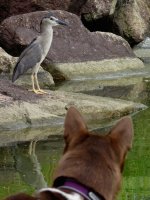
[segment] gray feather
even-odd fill
[[[42,50],[40,44],[36,41],[38,41],[38,37],[37,39],[34,39],[26,49],[22,52],[14,69],[12,78],[12,82],[13,82],[17,79],[18,79],[20,75],[24,74],[28,69],[33,68],[36,64],[40,62],[42,58],[42,54],[41,52]]]

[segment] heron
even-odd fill
[[[53,26],[62,25],[68,25],[67,23],[53,16],[50,12],[44,16],[41,21],[40,26],[40,35],[35,38],[23,51],[20,56],[14,68],[12,78],[12,82],[14,82],[29,69],[32,68],[32,73],[31,77],[32,85],[32,91],[37,94],[41,94],[48,93],[40,88],[37,76],[37,74],[39,70],[40,65],[45,58],[50,48],[53,38]]]

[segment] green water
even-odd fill
[[[38,141],[36,144],[35,154],[32,152],[30,152],[31,147],[30,143],[15,144],[11,146],[7,147],[1,147],[0,150],[0,198],[7,196],[7,195],[21,191],[31,193],[37,189],[46,185],[51,185],[51,178],[54,170],[61,155],[64,143],[63,142],[63,138],[59,136],[51,136],[48,140],[44,141]],[[132,150],[128,155],[124,170],[122,188],[118,198],[120,200],[150,200],[150,108],[133,116],[134,127],[135,133],[134,140],[134,144]]]
[[[134,143],[132,150],[128,155],[123,176],[123,182],[122,187],[123,185],[120,195],[121,196],[117,199],[124,200],[150,200],[150,109],[145,110],[147,111],[143,111],[133,117],[134,127],[134,135],[135,133],[134,139]]]

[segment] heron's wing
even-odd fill
[[[33,68],[36,64],[40,62],[42,57],[42,51],[39,41],[38,43],[38,38],[37,38],[33,40],[26,49],[22,52],[14,69],[12,79],[13,83],[16,79],[18,79],[20,75],[24,74],[28,69]]]

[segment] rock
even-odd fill
[[[89,32],[82,24],[80,20],[76,15],[63,11],[53,11],[53,14],[59,18],[63,19],[70,25],[67,27],[61,27],[63,26],[54,27],[54,37],[51,48],[42,66],[53,75],[54,79],[70,79],[79,75],[86,76],[91,73],[96,75],[102,71],[110,71],[119,70],[127,68],[133,68],[143,67],[142,62],[135,58],[132,50],[127,42],[122,38],[113,34],[109,33],[96,32],[94,33]],[[3,21],[1,25],[2,28],[0,40],[8,51],[17,54],[20,46],[20,50],[24,44],[25,47],[30,41],[29,40],[33,37],[33,32],[38,35],[40,21],[43,16],[47,13],[45,10],[40,12],[36,12],[23,15],[15,16],[9,18]],[[24,31],[17,32],[18,28],[24,29]],[[30,39],[26,39],[26,37]]]
[[[147,68],[143,69],[145,70],[137,70],[129,71],[125,70],[124,72],[119,73],[113,72],[115,73],[103,73],[101,77],[93,77],[85,79],[67,81],[62,84],[61,84],[56,87],[57,91],[77,92],[84,93],[90,95],[105,97],[109,97],[116,98],[133,101],[136,102],[146,102],[147,96],[147,89],[145,78],[147,81],[148,77]]]
[[[0,47],[0,74],[10,73],[17,60],[17,58],[13,57],[8,54]]]
[[[150,30],[149,26],[150,14],[150,1],[148,0],[142,0],[144,1],[138,0],[133,0],[131,1],[122,1],[122,3],[120,3],[119,8],[116,10],[114,18],[114,22],[117,24],[120,31],[120,34],[126,38],[131,42],[129,43],[137,43],[143,40],[145,36]]]
[[[82,24],[80,20],[76,15],[63,11],[53,11],[52,13],[59,18],[64,19],[69,25],[69,27],[57,26],[59,27],[54,27],[54,38],[52,43],[52,47],[50,52],[51,58],[54,62],[76,62],[92,60],[101,60],[107,58],[107,59],[119,57],[134,57],[133,53],[129,45],[124,39],[113,34],[96,32],[97,33],[92,33],[87,30]],[[18,48],[24,46],[28,45],[35,36],[35,33],[37,36],[40,29],[40,22],[42,18],[47,12],[45,10],[40,12],[35,12],[22,15],[14,16],[8,18],[2,22],[1,27],[0,41],[7,51],[9,51],[13,54],[18,53]],[[20,29],[24,29],[21,32]]]
[[[53,86],[55,85],[53,78],[50,73],[45,70],[41,67],[40,68],[38,74],[38,78],[39,84],[41,89],[49,89]],[[31,78],[32,70],[28,70],[25,74],[18,79],[16,81],[14,84],[25,87],[29,89],[32,89],[32,83]]]
[[[137,103],[116,99],[102,97],[98,97],[86,95],[78,93],[56,92],[51,92],[51,95],[45,95],[45,97],[39,98],[34,102],[20,101],[16,100],[15,102],[10,103],[7,106],[3,104],[0,108],[0,113],[3,113],[3,115],[0,115],[0,130],[12,130],[21,129],[29,127],[43,127],[48,125],[52,127],[63,126],[64,118],[66,112],[65,107],[72,105],[76,106],[84,115],[89,124],[93,122],[100,124],[104,120],[109,120],[115,118],[119,118],[122,116],[127,115],[147,107],[143,105],[138,103]]]
[[[82,15],[84,15],[84,16],[87,21],[92,20],[98,19],[103,17],[106,16],[112,15],[114,13],[116,4],[117,4],[117,0],[106,0],[108,1],[104,0],[99,1],[91,0],[87,0],[83,7],[82,8]]]
[[[137,45],[135,45],[133,49],[136,56],[141,59],[144,63],[150,63],[150,38],[148,37],[147,36],[144,40]]]
[[[129,43],[134,44],[142,41],[145,35],[147,36],[149,31],[150,31],[149,27],[150,11],[150,0],[145,0],[141,1],[141,0],[100,0],[102,1],[94,0],[79,0],[81,1],[73,0],[53,0],[49,1],[45,0],[39,0],[37,1],[33,0],[29,1],[29,0],[25,1],[17,0],[10,0],[6,1],[2,0],[0,2],[0,22],[8,17],[16,15],[38,11],[49,10],[63,10],[71,12],[81,16],[87,27],[94,30],[113,32],[119,34],[127,39]],[[90,21],[90,27],[87,25]]]
[[[45,0],[37,0],[39,1],[32,0],[28,0],[24,1],[20,0],[10,0],[4,1],[6,0],[1,0],[0,3],[0,22],[7,18],[8,17],[15,15],[17,15],[31,12],[49,10],[65,10],[76,14],[80,14],[83,6],[86,2],[86,0],[81,0],[77,2],[76,0],[53,0],[49,1]]]
[[[13,15],[16,15],[25,13],[32,12],[40,10],[45,10],[54,9],[67,10],[71,0],[53,0],[49,1],[45,0],[37,0],[39,1],[32,0],[28,0],[24,1],[20,0],[12,0],[4,1],[6,0],[1,0],[0,3],[0,21],[4,20],[4,19]]]
[[[68,11],[75,14],[80,15],[84,14],[86,16],[90,16],[95,19],[101,17],[112,14],[114,13],[117,0],[109,0],[105,1],[105,0],[100,1],[90,0],[79,0],[81,1],[73,0],[53,0],[49,1],[45,0],[37,0],[39,1],[31,0],[24,1],[20,0],[10,0],[6,1],[2,0],[0,2],[1,13],[0,11],[0,22],[2,21],[8,17],[15,15],[17,15],[31,12],[49,10],[63,10]]]
[[[91,79],[97,79],[103,76],[103,73],[107,73],[121,71],[130,70],[135,71],[133,70],[144,68],[143,62],[140,60],[136,58],[119,58],[117,59],[105,59],[101,61],[88,61],[84,62],[68,63],[56,63],[52,65],[51,63],[48,63],[46,67],[45,66],[46,70],[50,72],[56,81],[59,80],[73,80],[77,81]]]
[[[74,13],[78,15],[85,14],[90,15],[95,18],[96,18],[108,15],[113,13],[117,0],[109,0],[105,1],[105,0],[100,1],[90,0],[82,0],[78,1],[74,0],[53,0],[49,1],[45,0],[40,0],[36,1],[34,0],[28,1],[30,0],[25,1],[17,0],[9,0],[7,1],[1,0],[0,4],[1,10],[0,15],[0,19],[1,21],[8,17],[12,16],[13,15],[17,15],[31,12],[49,10],[63,10],[68,11]]]
[[[149,35],[150,27],[149,29],[150,11],[150,1],[148,0],[142,0],[144,1],[138,0],[114,0],[110,1],[110,0],[105,1],[103,0],[99,1],[93,0],[87,0],[86,4],[82,7],[82,18],[83,22],[88,29],[92,31],[103,31],[117,33],[117,35],[120,35],[128,41],[131,45],[136,44],[144,39],[144,37]]]

